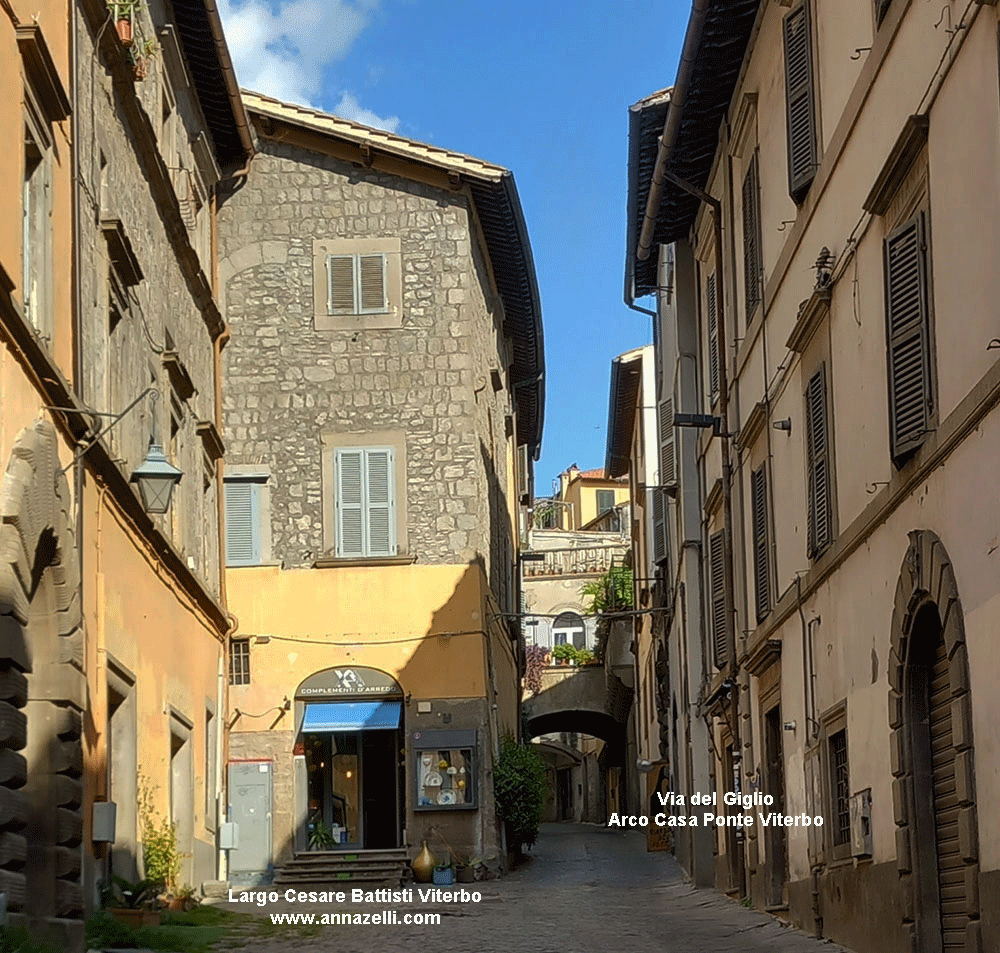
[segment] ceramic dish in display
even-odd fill
[[[441,775],[436,771],[429,771],[425,777],[424,784],[427,787],[440,787],[443,782]]]
[[[452,766],[447,768],[447,774],[450,775],[454,775],[458,773],[458,771],[456,767]]]
[[[425,767],[430,767],[432,760],[432,756],[429,754],[424,754],[421,759],[422,763]]]
[[[438,804],[443,805],[454,805],[456,802],[456,796],[454,790],[442,790],[438,797]]]

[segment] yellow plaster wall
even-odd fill
[[[257,714],[292,697],[298,685],[311,673],[339,665],[364,665],[391,673],[405,690],[419,697],[449,699],[484,697],[487,689],[487,663],[483,633],[485,584],[480,569],[466,565],[402,566],[285,570],[275,567],[230,568],[227,572],[229,608],[240,621],[236,638],[251,636],[251,685],[231,687],[231,707]],[[259,730],[264,724],[241,717],[232,730]],[[502,652],[494,649],[494,664],[500,681],[500,669]],[[515,681],[513,675],[505,675],[502,681]]]
[[[215,705],[216,729],[221,733],[225,714],[218,705],[219,674],[223,650],[222,636],[171,580],[139,540],[115,504],[89,479],[84,491],[85,537],[81,548],[83,564],[93,569],[84,575],[85,620],[88,632],[87,665],[90,702],[86,751],[87,769],[97,795],[106,792],[107,657],[135,675],[137,752],[139,771],[153,783],[155,808],[164,817],[170,816],[170,707],[191,722],[194,838],[214,847],[214,837],[206,823],[206,747],[205,726],[206,704]],[[192,846],[179,845],[181,850],[191,851]]]

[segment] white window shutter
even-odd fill
[[[366,463],[367,507],[367,527],[368,543],[366,555],[373,556],[390,556],[396,553],[395,515],[394,510],[394,485],[393,455],[391,449],[373,449],[365,451]]]
[[[357,313],[355,298],[355,256],[328,256],[327,261],[328,283],[328,314],[352,314]]]
[[[677,483],[675,448],[674,410],[672,397],[667,397],[660,403],[658,412],[660,485],[664,487],[675,487]]]
[[[384,254],[359,255],[359,313],[383,312],[387,310],[386,293],[386,259]]]
[[[365,555],[364,525],[365,519],[363,470],[364,458],[364,450],[338,450],[336,457],[337,556],[344,557],[359,557]]]
[[[225,488],[226,565],[251,565],[259,561],[259,532],[256,526],[256,493],[254,484],[249,481],[226,481]]]

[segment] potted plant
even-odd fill
[[[106,907],[114,918],[133,928],[145,926],[159,926],[161,918],[160,911],[152,909],[160,889],[161,884],[153,880],[141,880],[134,883],[117,876],[113,876],[110,891],[105,895]]]
[[[309,848],[312,850],[321,851],[332,850],[337,843],[333,830],[322,818],[317,818],[313,823],[309,838]]]
[[[477,858],[466,857],[464,860],[459,860],[455,869],[455,878],[457,883],[471,883],[475,882],[475,869],[479,862]]]
[[[573,646],[566,643],[555,646],[552,650],[552,657],[558,665],[569,665],[575,654],[575,650]]]
[[[439,886],[447,886],[455,884],[454,867],[450,863],[436,865],[433,872],[433,884]]]

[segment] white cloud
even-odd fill
[[[275,4],[265,0],[221,0],[220,7],[228,45],[241,86],[281,100],[313,107],[322,96],[323,71],[326,66],[343,59],[369,22],[375,0],[289,0]],[[354,94],[344,91],[335,112],[347,118],[394,131],[400,122],[397,117],[383,118],[362,106]]]
[[[397,131],[400,121],[399,116],[382,117],[362,106],[354,95],[345,91],[332,111],[335,115],[367,125],[393,132]]]

